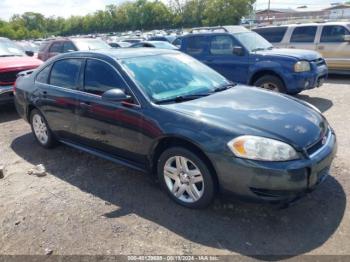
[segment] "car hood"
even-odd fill
[[[296,99],[291,99],[288,96],[261,90],[253,87],[237,86],[233,88],[222,92],[198,99],[185,102],[165,105],[163,106],[202,121],[208,124],[208,126],[217,126],[232,131],[233,135],[257,135],[280,140],[288,143],[300,150],[304,149],[314,143],[322,137],[326,131],[328,124],[324,117],[310,106],[301,102]]]
[[[32,57],[24,56],[22,57],[16,56],[12,57],[0,57],[0,72],[3,72],[15,70],[21,70],[32,69],[37,67],[43,63],[42,61]]]
[[[310,61],[315,60],[321,58],[321,56],[318,52],[314,51],[298,49],[284,49],[274,48],[270,50],[257,51],[256,54],[266,56],[266,55],[270,55],[286,57],[291,57],[295,58],[299,60],[305,60]]]

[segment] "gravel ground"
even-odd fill
[[[339,150],[331,171],[332,175],[314,192],[287,209],[279,209],[275,206],[246,203],[235,200],[218,200],[208,209],[197,211],[185,209],[173,203],[147,176],[65,146],[60,146],[52,150],[46,150],[38,146],[30,132],[29,125],[18,117],[13,107],[0,107],[0,164],[5,165],[5,177],[0,180],[0,254],[43,254],[48,253],[70,255],[94,254],[99,255],[161,254],[165,255],[178,254],[214,255],[237,254],[252,257],[259,255],[276,255],[286,259],[304,254],[331,255],[350,255],[350,211],[346,204],[346,200],[350,193],[349,183],[350,129],[349,117],[350,105],[350,78],[337,77],[331,79],[321,88],[305,92],[298,97],[313,104],[321,110],[326,116],[338,135]],[[47,176],[41,177],[25,174],[37,164],[44,164],[48,172]]]

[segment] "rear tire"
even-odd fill
[[[52,132],[49,127],[46,120],[40,111],[36,109],[33,109],[30,114],[30,122],[31,128],[35,138],[40,145],[45,148],[50,148],[54,147],[57,143],[57,142],[52,133]]]
[[[198,209],[207,207],[213,200],[215,195],[215,185],[213,177],[204,161],[198,156],[196,154],[185,148],[179,147],[174,147],[168,149],[162,153],[158,161],[157,171],[158,173],[158,177],[162,187],[175,202],[185,207]]]
[[[284,84],[282,80],[278,77],[273,75],[266,75],[259,78],[259,79],[255,81],[254,86],[260,87],[266,90],[268,90],[281,93],[286,93],[286,89]]]

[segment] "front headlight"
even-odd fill
[[[306,72],[311,70],[311,67],[309,62],[305,61],[301,61],[297,62],[294,66],[294,71],[297,72]]]
[[[266,161],[286,161],[298,159],[298,155],[293,147],[283,142],[272,139],[262,137],[254,136],[247,136],[238,137],[232,140],[227,144],[231,151],[238,157],[248,159]]]

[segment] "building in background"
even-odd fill
[[[290,8],[282,9],[272,9],[259,10],[255,12],[255,20],[257,24],[261,25],[276,24],[295,23],[300,22],[302,23],[307,22],[324,21],[331,20],[350,19],[350,4],[334,4],[333,6],[323,9],[317,9],[307,6],[308,5],[301,6],[295,9]]]
[[[329,8],[325,9],[325,11],[329,17],[329,19],[343,19],[350,18],[350,4],[342,4],[334,6],[333,6]]]

